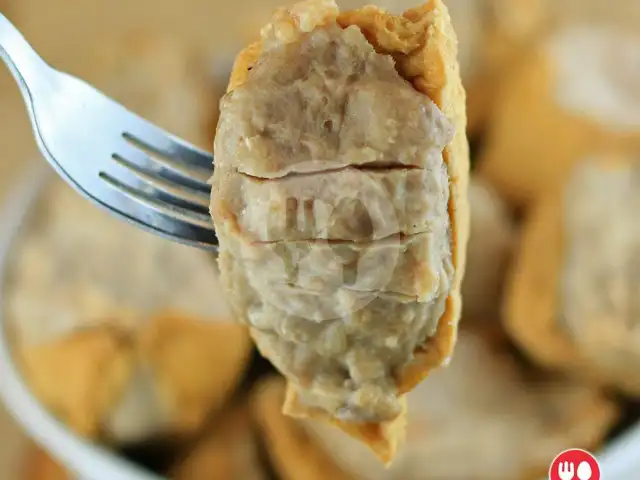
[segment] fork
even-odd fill
[[[209,214],[210,180],[213,170],[213,155],[168,133],[125,108],[80,79],[50,67],[35,51],[6,17],[0,13],[0,55],[18,83],[26,104],[36,140],[41,152],[57,173],[85,197],[114,214],[150,232],[171,240],[206,249],[217,249],[217,241],[212,220]]]

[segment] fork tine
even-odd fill
[[[202,215],[209,216],[208,208],[203,204],[198,204],[179,194],[169,191],[171,188],[157,188],[163,186],[154,181],[150,182],[137,173],[124,163],[119,161],[113,160],[106,167],[98,171],[98,178],[103,182],[108,177],[110,185],[103,185],[107,190],[112,191],[115,185],[121,186],[125,186],[127,191],[127,197],[131,194],[140,195],[152,199],[156,202],[171,207],[177,207],[184,210],[185,213],[192,212],[197,215]],[[120,196],[125,192],[119,191]],[[140,206],[140,201],[136,203]]]
[[[129,198],[158,213],[166,216],[172,219],[209,230],[214,231],[213,222],[208,214],[191,210],[182,206],[166,202],[159,200],[157,195],[140,190],[125,183],[106,172],[101,172],[98,176],[112,187],[118,190]]]
[[[123,136],[123,140],[118,146],[118,152],[113,152],[137,166],[151,170],[162,176],[172,182],[188,188],[195,189],[209,193],[210,189],[209,180],[212,174],[212,168],[204,169],[197,166],[190,165],[186,162],[169,159],[164,155],[159,154],[151,150],[136,139],[125,133]]]
[[[203,179],[209,175],[209,171],[205,176],[200,170],[201,178],[194,178],[194,169],[166,161],[155,156],[150,155],[133,144],[125,140],[116,146],[117,151],[112,154],[112,158],[120,159],[120,161],[126,163],[129,168],[135,169],[148,175],[172,184],[176,187],[185,191],[185,195],[193,197],[200,196],[210,197],[211,193],[211,185]]]
[[[143,119],[139,121],[133,122],[127,127],[126,136],[135,143],[142,147],[163,157],[169,160],[178,161],[188,166],[197,168],[211,176],[213,168],[213,157],[211,153],[201,149],[165,131]]]
[[[164,193],[172,198],[174,202],[183,203],[189,203],[194,207],[199,208],[206,212],[208,211],[210,200],[210,194],[183,186],[178,186],[173,182],[168,180],[159,174],[148,168],[139,166],[122,157],[118,154],[114,154],[113,159],[124,167],[129,169],[133,175],[135,175],[157,190]]]

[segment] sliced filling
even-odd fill
[[[432,301],[442,293],[442,281],[452,274],[452,262],[442,263],[442,247],[446,240],[447,231],[437,231],[437,233],[427,232],[406,237],[396,236],[373,242],[331,242],[323,241],[277,242],[264,244],[236,243],[229,246],[235,262],[240,262],[249,279],[252,287],[266,297],[270,289],[280,295],[281,289],[300,290],[312,295],[322,295],[332,307],[338,307],[332,299],[325,297],[341,291],[350,291],[368,293],[387,292],[409,297],[413,300]],[[288,312],[293,311],[294,306],[285,304],[290,298],[280,298],[279,305]],[[309,314],[308,308],[303,305],[303,314]],[[440,265],[437,269],[429,265]]]
[[[224,277],[227,289],[234,292],[233,304],[237,309],[236,313],[258,331],[254,337],[261,351],[288,377],[301,387],[300,393],[308,405],[322,408],[343,420],[376,422],[394,418],[401,412],[395,385],[395,371],[412,360],[414,351],[425,339],[434,334],[445,307],[446,293],[440,292],[432,302],[419,302],[409,297],[385,292],[359,292],[340,287],[330,294],[281,285],[265,291],[253,288],[251,275],[229,253],[225,252],[220,255],[220,267],[228,272]],[[444,284],[441,289],[446,292],[448,278],[443,275]]]
[[[215,144],[216,166],[211,210],[221,242],[219,267],[236,316],[250,325],[258,347],[295,386],[304,405],[322,409],[339,420],[375,423],[394,419],[402,412],[395,381],[400,371],[413,361],[414,352],[436,331],[453,279],[448,211],[449,183],[442,152],[453,136],[452,126],[435,104],[396,72],[393,58],[377,54],[357,27],[340,28],[334,21],[288,42],[268,42],[260,59],[249,71],[247,81],[224,98]]]
[[[429,231],[444,235],[442,217],[447,215],[447,204],[441,201],[448,191],[448,177],[445,165],[441,162],[428,169],[387,169],[363,171],[348,167],[340,170],[318,174],[289,176],[273,181],[267,181],[225,170],[217,176],[212,189],[220,201],[214,203],[219,210],[218,215],[229,220],[222,227],[227,228],[251,241],[264,241],[324,239],[364,241],[384,238],[399,233],[408,235]]]

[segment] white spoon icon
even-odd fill
[[[588,462],[584,461],[583,461],[578,465],[577,472],[577,478],[580,480],[587,480],[591,479],[592,474],[592,470]]]

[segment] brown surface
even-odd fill
[[[456,133],[454,141],[444,151],[444,158],[448,165],[451,179],[450,208],[451,226],[453,233],[453,261],[456,272],[445,314],[441,317],[436,335],[428,341],[422,350],[416,353],[416,361],[403,372],[398,384],[402,393],[409,391],[427,375],[429,371],[441,365],[453,352],[461,306],[460,291],[468,232],[469,215],[466,194],[468,179],[468,147],[465,134],[466,121],[465,108],[465,97],[456,60],[456,42],[446,7],[438,0],[431,0],[423,6],[407,11],[402,17],[388,14],[374,7],[343,13],[337,21],[343,26],[358,25],[377,50],[394,56],[401,75],[411,80],[417,89],[432,99],[455,125]],[[386,462],[393,458],[400,442],[400,432],[404,430],[404,420],[400,418],[394,422],[361,426],[345,423],[329,418],[325,412],[317,410],[312,411],[302,406],[294,389],[290,386],[285,405],[285,411],[294,416],[310,416],[334,422],[346,431],[368,443]],[[258,43],[250,46],[239,55],[234,66],[228,90],[232,90],[245,81],[249,67],[258,59],[262,46]],[[297,20],[291,16],[289,21],[295,25]],[[423,44],[425,48],[415,48]]]
[[[18,480],[71,480],[72,478],[61,466],[39,447],[35,444],[29,443],[24,452],[22,462],[23,464],[22,471],[18,477]],[[8,479],[15,477],[3,477]]]
[[[508,280],[504,299],[505,305],[504,312],[505,328],[512,337],[537,363],[547,367],[554,367],[580,364],[579,355],[575,347],[561,330],[558,321],[560,310],[558,294],[560,287],[560,269],[563,257],[562,209],[560,195],[556,194],[547,197],[532,208],[523,226],[520,241],[515,253]]]
[[[318,447],[298,425],[295,419],[283,415],[282,406],[285,395],[285,380],[280,377],[273,377],[264,380],[255,387],[252,393],[250,402],[252,414],[258,426],[266,448],[277,473],[282,480],[353,480],[351,476],[336,466],[334,461]]]
[[[192,450],[183,459],[179,461],[169,477],[176,480],[212,480],[214,473],[217,480],[265,480],[266,476],[258,457],[257,437],[252,424],[247,405],[241,405],[225,411],[211,427],[211,431],[205,434]]]
[[[102,422],[109,411],[122,394],[130,376],[134,353],[132,339],[117,329],[106,326],[79,331],[61,340],[39,346],[24,347],[20,352],[22,368],[28,383],[37,397],[57,416],[79,434],[94,438],[99,435]]]
[[[22,363],[26,378],[37,397],[58,417],[78,433],[91,438],[110,438],[115,433],[102,430],[110,426],[105,423],[121,404],[121,400],[139,377],[132,375],[139,369],[148,373],[151,391],[147,401],[153,400],[160,405],[161,417],[153,427],[175,434],[192,434],[200,428],[211,413],[218,410],[234,390],[248,362],[252,349],[246,327],[214,319],[207,321],[169,314],[164,314],[151,319],[138,335],[109,326],[90,328],[76,332],[60,340],[36,346],[23,347],[21,351]]]

